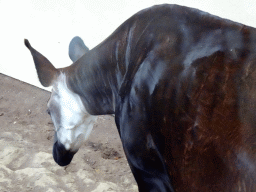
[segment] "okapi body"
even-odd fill
[[[104,41],[96,47],[90,50],[84,45],[81,39],[77,37],[71,41],[69,54],[74,63],[69,67],[57,69],[43,56],[32,47],[26,39],[25,44],[29,48],[34,59],[40,81],[45,86],[53,85],[53,91],[48,107],[56,129],[56,133],[53,151],[54,160],[60,165],[64,166],[70,163],[73,157],[89,134],[97,115],[114,114],[116,123],[127,159],[138,185],[139,191],[143,192],[147,191],[208,192],[212,191],[221,192],[256,191],[256,49],[256,30],[248,26],[220,18],[198,10],[176,5],[157,5],[139,12],[126,21]]]

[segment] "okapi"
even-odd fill
[[[113,114],[127,159],[138,186],[140,192],[166,191],[193,192],[208,192],[212,191],[221,192],[256,191],[256,32],[255,28],[217,17],[196,9],[175,5],[159,5],[142,10],[127,20],[106,39],[90,51],[79,37],[75,37],[71,42],[69,51],[70,57],[74,63],[66,68],[56,69],[48,60],[31,46],[27,39],[25,44],[32,54],[40,82],[44,86],[53,86],[51,97],[48,103],[48,111],[53,121],[55,128],[55,139],[53,149],[54,160],[61,166],[68,165],[79,148],[88,136],[98,115]]]

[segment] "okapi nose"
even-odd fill
[[[56,163],[61,166],[65,166],[69,164],[70,164],[70,161],[71,163],[73,157],[77,151],[75,152],[69,151],[65,149],[64,145],[60,143],[57,140],[54,144],[53,149],[53,157]]]

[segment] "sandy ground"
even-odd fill
[[[72,163],[65,167],[61,167],[56,164],[52,158],[53,130],[53,125],[50,118],[46,112],[46,104],[51,93],[1,74],[0,75],[0,192],[21,192],[25,191],[48,192],[79,192],[83,191],[94,192],[109,192],[113,191],[122,192],[136,192],[138,189],[124,155],[119,137],[113,118],[109,116],[100,116],[88,140],[80,149],[73,159]]]

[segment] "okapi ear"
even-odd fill
[[[76,36],[77,37],[74,37],[71,41],[69,45],[69,55],[70,59],[74,62],[78,60],[80,58],[87,52],[89,51],[89,48],[85,45],[83,41],[80,37]]]
[[[25,45],[30,51],[33,57],[34,62],[36,67],[37,73],[41,84],[45,87],[51,86],[55,78],[58,73],[58,70],[53,66],[49,60],[37,51],[32,47],[27,39],[24,40]]]

